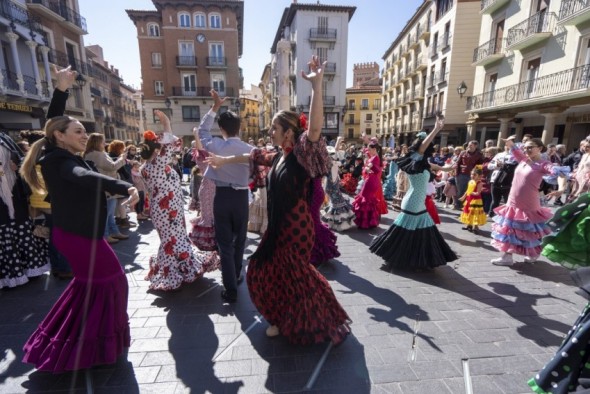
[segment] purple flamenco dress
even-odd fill
[[[311,265],[318,266],[324,262],[336,257],[340,256],[336,243],[337,237],[335,233],[330,229],[328,225],[322,222],[320,215],[321,207],[324,201],[325,195],[321,182],[322,177],[317,177],[312,180],[312,194],[310,208],[310,213],[313,219],[315,234],[316,235],[314,244],[311,255]]]

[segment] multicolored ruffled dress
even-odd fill
[[[590,300],[590,266],[590,229],[590,194],[584,194],[575,201],[559,209],[548,223],[549,227],[557,234],[543,239],[543,255],[556,262],[567,267],[582,267],[571,273],[573,280],[580,289],[576,293]],[[540,394],[553,393],[587,392],[590,388],[590,303],[585,307],[564,339],[561,346],[552,358],[534,378],[530,379],[528,383],[533,391]]]
[[[310,142],[307,138],[307,133],[303,133],[290,154],[281,162],[282,153],[264,153],[259,149],[254,149],[251,154],[252,164],[272,167],[267,180],[269,223],[269,229],[263,236],[258,248],[251,257],[247,272],[247,283],[252,301],[269,324],[277,326],[281,334],[294,344],[312,344],[329,340],[336,344],[342,342],[349,333],[349,317],[337,300],[328,282],[310,262],[315,236],[315,231],[310,211],[309,197],[312,180],[328,172],[331,164],[324,141]]]
[[[192,228],[189,234],[189,237],[193,244],[203,251],[217,251],[217,244],[215,238],[215,234],[213,208],[213,203],[216,189],[214,181],[208,178],[203,176],[198,190],[199,210],[199,215],[191,220]],[[193,152],[193,160],[199,168],[203,175],[207,167],[205,160],[209,155],[208,151],[195,149]]]
[[[464,203],[463,210],[460,216],[460,221],[468,226],[481,226],[487,224],[487,216],[483,209],[483,203],[481,193],[477,192],[478,185],[481,184],[481,181],[470,180],[466,192],[466,199]]]
[[[334,159],[332,166],[331,173],[327,176],[326,191],[329,197],[329,204],[322,212],[321,218],[333,231],[344,231],[352,227],[355,216],[350,203],[346,197],[344,197],[340,190],[340,181],[338,173],[339,162]]]
[[[401,211],[390,228],[373,240],[369,250],[384,259],[389,269],[418,269],[433,268],[458,259],[456,255],[444,240],[426,209],[425,202],[427,187],[431,174],[429,162],[424,157],[430,157],[426,151],[423,155],[413,152],[398,161],[399,169],[407,174],[410,186],[401,203]]]
[[[385,200],[390,201],[394,198],[397,188],[396,177],[399,169],[397,164],[394,159],[390,161],[389,168],[389,172],[383,186],[383,192]]]
[[[353,211],[355,215],[355,223],[359,229],[367,229],[376,227],[379,225],[381,214],[381,205],[378,196],[378,191],[382,188],[380,179],[382,171],[380,158],[376,155],[368,159],[366,169],[364,170],[363,183],[362,187],[359,193],[352,202]],[[368,166],[371,168],[367,170]]]
[[[544,236],[549,235],[551,231],[546,223],[552,215],[551,210],[540,205],[539,189],[543,176],[550,175],[554,176],[569,171],[569,167],[560,167],[546,160],[528,163],[526,155],[518,148],[514,147],[511,152],[518,163],[515,171],[511,189],[506,204],[496,208],[492,226],[492,246],[501,252],[522,255],[537,259],[542,251],[541,240]]]
[[[193,246],[188,236],[184,212],[182,193],[179,174],[171,168],[170,164],[174,149],[181,146],[182,140],[169,133],[164,133],[158,140],[162,146],[159,155],[148,161],[140,168],[151,198],[152,203],[151,212],[151,218],[160,238],[160,245],[157,255],[151,257],[149,263],[149,271],[145,279],[151,282],[149,286],[150,290],[160,290],[167,291],[177,289],[184,283],[193,282],[207,272],[217,269],[220,263],[217,252],[201,252]]]

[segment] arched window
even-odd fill
[[[204,13],[196,13],[194,16],[194,27],[201,28],[205,28],[206,26],[206,17]]]
[[[148,32],[148,36],[151,36],[156,37],[160,36],[160,32],[159,25],[155,23],[149,23],[147,26]]]
[[[191,21],[190,14],[186,12],[182,12],[178,14],[178,23],[179,27],[183,27],[187,28],[191,26]]]
[[[220,29],[221,27],[221,15],[217,13],[213,13],[209,15],[209,27],[211,28],[215,28]]]

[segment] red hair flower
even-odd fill
[[[154,141],[157,140],[157,135],[151,130],[146,130],[143,135],[144,140],[150,141]]]
[[[306,130],[307,130],[307,118],[305,114],[303,113],[302,112],[299,118],[299,122],[301,129]]]

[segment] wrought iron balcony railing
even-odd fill
[[[227,61],[226,57],[207,57],[207,66],[213,67],[218,66],[223,67],[227,66]]]
[[[337,29],[321,28],[311,28],[310,31],[310,39],[321,39],[336,40],[337,36]]]
[[[29,0],[30,3],[43,5],[45,7],[64,18],[67,21],[75,25],[87,34],[87,28],[86,19],[78,13],[60,1],[54,0]]]
[[[559,15],[558,19],[561,21],[579,12],[584,10],[589,11],[590,9],[590,0],[563,0],[560,7]]]
[[[473,62],[476,63],[489,57],[495,55],[503,53],[505,39],[494,38],[489,41],[483,44],[474,50]]]
[[[525,102],[529,100],[566,93],[571,93],[586,90],[590,87],[590,65],[584,65],[526,81],[491,91],[489,91],[473,96],[467,98],[467,102],[466,109],[469,111]]]
[[[17,81],[17,77],[16,73],[9,71],[5,69],[2,69],[3,80],[4,86],[10,90],[12,90],[16,91],[20,90],[19,85]]]
[[[529,18],[509,29],[506,43],[508,48],[536,34],[543,33],[550,33],[554,30],[556,22],[556,17],[555,13],[542,11],[537,13]]]
[[[22,26],[29,28],[33,32],[43,34],[44,32],[41,26],[39,18],[31,14],[25,9],[19,6],[15,2],[8,0],[0,0],[0,15],[9,20]]]
[[[34,77],[26,75],[23,75],[24,85],[25,91],[30,94],[37,95],[38,95],[38,90],[36,86],[36,82]]]
[[[179,66],[197,66],[197,60],[195,56],[176,56],[176,65]]]

